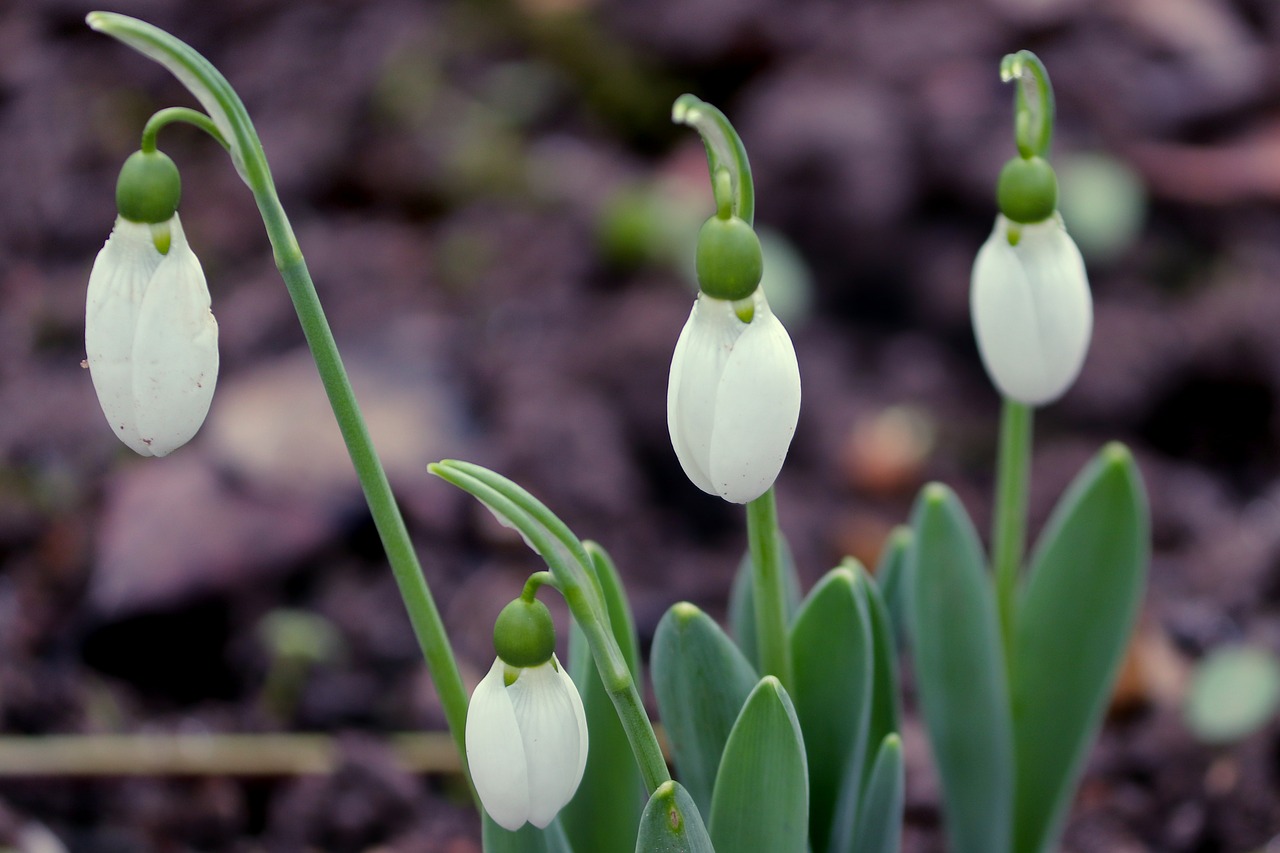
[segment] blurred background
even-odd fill
[[[1151,491],[1155,551],[1144,614],[1101,741],[1091,756],[1063,848],[1075,852],[1280,850],[1280,731],[1270,714],[1276,667],[1266,655],[1213,691],[1225,707],[1256,711],[1227,735],[1190,724],[1184,710],[1196,665],[1223,648],[1280,649],[1280,5],[1265,0],[446,0],[135,1],[115,5],[186,39],[225,73],[250,109],[471,685],[490,665],[492,619],[539,563],[512,534],[425,469],[442,456],[476,460],[518,480],[616,559],[632,597],[643,644],[670,603],[685,598],[720,616],[745,539],[742,514],[686,481],[665,434],[665,372],[692,299],[692,239],[711,207],[702,143],[668,115],[683,90],[722,107],[741,133],[753,162],[770,297],[796,342],[806,396],[796,439],[778,485],[780,515],[806,586],[849,553],[870,565],[925,481],[947,480],[987,530],[999,403],[979,363],[967,312],[969,266],[994,223],[994,179],[1012,151],[1012,90],[997,79],[1002,54],[1029,47],[1047,63],[1058,97],[1055,155],[1065,219],[1089,263],[1097,313],[1093,346],[1079,383],[1038,417],[1031,512],[1034,532],[1076,470],[1108,439],[1132,445]],[[222,373],[208,422],[193,442],[165,460],[138,459],[111,435],[82,367],[85,281],[113,221],[115,175],[154,110],[195,102],[164,70],[82,24],[89,7],[65,0],[0,2],[0,552],[0,727],[8,753],[0,752],[0,844],[26,851],[478,851],[478,822],[449,773],[421,773],[387,733],[441,731],[444,722],[249,195],[220,147],[189,127],[172,125],[159,140],[182,170],[184,228],[208,275],[221,331]],[[315,773],[191,772],[131,775],[139,761],[10,737],[86,734],[180,735],[302,732],[334,737]],[[937,789],[918,722],[908,719],[907,851],[942,851]]]

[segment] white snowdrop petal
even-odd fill
[[[579,745],[576,772],[572,774],[573,782],[569,794],[571,798],[581,781],[584,773],[589,751],[589,735],[584,706],[577,689],[564,667],[556,660],[557,667],[556,674],[561,684],[561,688],[569,697],[572,705],[579,734]]]
[[[496,658],[493,666],[472,695],[468,708],[465,735],[468,763],[474,784],[487,813],[501,826],[512,831],[519,829],[529,818],[529,779],[523,741],[512,700],[504,683],[504,663]]]
[[[118,218],[110,236],[95,260],[90,276],[86,301],[85,340],[87,361],[100,405],[113,431],[131,448],[143,455],[152,455],[150,449],[139,440],[132,391],[132,351],[139,306],[149,283],[162,258],[154,246],[149,226]]]
[[[155,456],[163,456],[192,439],[207,415],[216,382],[219,364],[217,323],[210,310],[210,296],[202,268],[188,245],[176,215],[171,222],[171,248],[159,265],[142,300],[137,323],[133,353],[133,394],[139,436]]]
[[[520,728],[528,770],[529,822],[544,829],[572,797],[581,778],[580,753],[582,739],[576,702],[581,704],[571,680],[567,688],[549,663],[525,669],[508,691]]]
[[[699,488],[711,494],[718,494],[710,476],[711,441],[715,422],[715,389],[737,338],[744,326],[733,312],[731,303],[700,295],[682,332],[672,364],[672,377],[669,383],[668,404],[669,429],[678,458],[689,479]]]
[[[1039,224],[1023,226],[1017,246],[1008,245],[1008,220],[998,216],[995,229],[978,254],[972,274],[971,309],[978,346],[989,375],[1004,395],[1027,404],[1040,405],[1061,397],[1077,376],[1087,353],[1092,324],[1091,297],[1082,258],[1057,217]]]
[[[716,394],[716,416],[711,444],[710,467],[712,482],[722,498],[735,503],[746,503],[759,497],[772,485],[781,469],[797,424],[801,394],[799,368],[792,343],[785,329],[769,309],[758,290],[755,317],[738,339],[726,364]]]

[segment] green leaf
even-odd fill
[[[909,629],[908,620],[911,579],[908,575],[909,561],[909,551],[914,540],[914,532],[908,526],[898,526],[891,533],[882,550],[874,575],[879,590],[892,622],[893,634],[898,643],[905,645],[909,642]]]
[[[700,810],[709,812],[717,772],[725,745],[744,702],[756,684],[757,674],[738,649],[713,620],[692,604],[683,601],[672,606],[660,622],[655,634],[650,657],[653,682],[661,719],[665,727],[679,777]]]
[[[756,632],[756,619],[754,605],[754,588],[751,556],[748,551],[741,560],[731,588],[729,607],[729,622],[734,639],[748,661],[758,670],[760,666],[759,650]],[[798,610],[801,598],[801,588],[792,553],[784,537],[779,533],[780,561],[786,592],[785,610],[789,625]]]
[[[871,697],[871,714],[867,732],[867,756],[875,755],[887,736],[899,732],[901,714],[897,658],[892,623],[880,591],[865,570],[859,566],[863,582],[857,589],[865,596],[870,623],[873,657],[873,673]],[[869,762],[864,769],[869,776],[872,768]]]
[[[570,674],[579,690],[586,714],[590,743],[584,775],[576,794],[558,817],[575,849],[587,851],[627,850],[636,836],[642,806],[645,801],[643,782],[617,711],[600,678],[585,635],[575,621],[571,628],[569,648]],[[609,616],[611,628],[635,681],[640,682],[638,640],[627,598],[617,571],[607,554],[596,543],[586,542],[585,547],[590,557]]]
[[[641,820],[635,848],[636,853],[715,853],[711,841],[699,811],[688,793],[678,782],[668,781],[657,788],[645,807]],[[594,848],[602,851],[626,848]]]
[[[905,780],[901,741],[897,733],[885,736],[877,752],[859,810],[858,832],[850,853],[899,853],[902,827]]]
[[[968,516],[952,492],[941,484],[931,484],[924,489],[912,515],[916,541],[910,552],[908,571],[912,577],[909,621],[913,628],[914,659],[920,702],[942,783],[947,830],[954,853],[1008,853],[1012,820],[1013,762],[1008,693],[995,605],[978,537]]]
[[[838,849],[853,832],[865,757],[865,739],[870,718],[873,669],[872,637],[865,599],[857,588],[863,582],[851,568],[842,565],[826,574],[813,589],[794,622],[791,634],[795,708],[807,750],[810,795],[809,832],[815,853]],[[842,827],[832,824],[838,813],[845,817]],[[849,802],[854,807],[839,811],[838,802]]]
[[[484,813],[482,823],[482,836],[484,853],[574,853],[557,818],[544,830],[540,830],[530,824],[526,824],[515,832],[508,831],[495,823],[488,815]]]
[[[768,851],[772,853],[806,853],[808,821],[808,771],[800,727],[791,700],[776,677],[766,675],[751,692],[729,736],[717,775],[710,815],[710,835],[717,849],[724,851]]]
[[[1019,853],[1036,853],[1053,847],[1085,757],[1097,731],[1139,609],[1149,555],[1150,532],[1145,492],[1130,452],[1119,444],[1108,445],[1078,476],[1059,503],[1038,544],[1015,619],[1012,689],[1017,791],[1013,849]]]

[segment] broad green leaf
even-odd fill
[[[730,591],[729,614],[729,624],[734,639],[748,661],[758,670],[760,666],[756,629],[754,602],[754,589],[751,557],[749,551],[741,560]],[[798,609],[801,598],[800,584],[792,553],[784,537],[779,536],[781,555],[780,562],[787,596],[786,607],[787,620],[789,625]]]
[[[1012,821],[1013,759],[1008,694],[995,605],[978,537],[963,507],[947,487],[933,483],[924,489],[912,514],[916,540],[909,551],[908,570],[912,579],[909,599],[917,686],[934,756],[941,777],[947,830],[953,853],[1008,853]]]
[[[853,834],[865,758],[865,737],[871,714],[873,667],[872,636],[865,598],[858,588],[864,581],[845,565],[826,574],[809,594],[793,624],[791,638],[795,708],[807,749],[810,796],[809,831],[814,853],[825,853]],[[842,827],[833,825],[840,801],[855,804],[842,813],[847,817]]]
[[[485,813],[482,822],[482,836],[484,853],[574,853],[557,818],[544,830],[540,830],[530,824],[526,824],[514,833],[499,826]]]
[[[738,649],[713,620],[692,604],[682,602],[672,606],[661,620],[655,633],[650,657],[653,682],[661,719],[666,730],[678,776],[700,810],[709,813],[716,776],[727,740],[745,700],[756,684],[757,674]]]
[[[874,575],[880,593],[892,622],[893,634],[898,643],[905,645],[909,642],[909,633],[908,617],[911,579],[908,575],[909,564],[908,557],[915,536],[908,526],[898,526],[892,531],[881,552]]]
[[[897,733],[885,736],[877,752],[861,802],[858,823],[858,833],[850,853],[899,853],[903,816],[904,787],[905,783],[901,741]]]
[[[1016,615],[1012,677],[1013,721],[1017,761],[1014,848],[1017,853],[1037,853],[1054,846],[1085,757],[1097,731],[1140,604],[1148,560],[1150,535],[1145,492],[1130,452],[1119,444],[1108,445],[1078,476],[1061,500],[1039,541]]]
[[[801,730],[791,700],[776,677],[766,675],[749,695],[726,743],[715,786],[709,824],[711,838],[716,848],[722,851],[767,851],[771,853],[806,853],[808,822],[808,775]]]
[[[699,811],[688,793],[677,781],[667,781],[657,788],[645,807],[641,820],[635,848],[636,853],[714,853],[711,841]],[[598,848],[603,853],[607,850],[626,848]]]
[[[864,582],[857,588],[865,596],[870,623],[874,666],[871,696],[871,714],[867,732],[867,756],[874,756],[887,736],[899,732],[901,715],[897,658],[892,623],[880,591],[865,570],[859,567]],[[865,767],[865,773],[870,774],[872,766],[869,760]]]
[[[559,820],[575,849],[586,851],[627,850],[635,839],[645,794],[642,780],[630,744],[613,703],[601,681],[585,635],[575,621],[571,628],[569,648],[570,672],[582,698],[588,726],[590,745],[583,778],[574,797],[561,813]],[[617,571],[605,552],[596,543],[586,542],[584,546],[592,560],[594,571],[609,614],[612,630],[635,680],[640,683],[638,641],[627,598]]]

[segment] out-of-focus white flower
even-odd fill
[[[971,315],[982,360],[991,379],[1004,395],[1023,404],[1040,405],[1056,400],[1068,389],[1079,373],[1087,353],[1092,327],[1092,302],[1086,271],[1079,251],[1056,214],[1041,223],[1018,225],[999,215],[993,232],[976,257],[971,280]],[[1010,229],[1017,229],[1016,245],[1009,244]]]
[[[795,351],[786,330],[770,310],[761,287],[751,297],[752,313],[750,322],[743,322],[735,311],[735,303],[700,294],[678,340],[672,361],[668,390],[668,428],[674,448],[687,477],[702,490],[735,503],[749,503],[770,488],[779,473],[796,428],[801,396],[800,375]]]
[[[198,430],[208,412],[218,373],[217,323],[210,310],[210,296],[200,264],[187,242],[177,214],[166,222],[150,225],[118,217],[111,235],[95,260],[88,286],[85,339],[87,362],[102,410],[116,435],[132,449],[143,456],[163,456],[187,442]],[[168,252],[162,254],[155,243],[168,239]]]
[[[588,733],[584,710],[578,691],[554,655],[546,663],[522,669],[507,666],[499,657],[475,690],[468,709],[465,737],[467,757],[474,784],[487,813],[501,826],[514,832],[527,822],[544,829],[573,797],[583,776],[588,752]],[[508,671],[517,677],[507,684]]]

